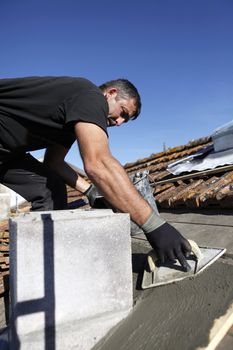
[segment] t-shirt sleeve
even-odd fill
[[[85,122],[92,123],[97,125],[104,130],[108,137],[107,128],[108,105],[104,96],[101,92],[93,91],[89,91],[91,92],[86,92],[82,94],[75,95],[65,101],[65,106],[66,124],[72,122],[76,122],[80,121]]]
[[[71,131],[70,128],[69,129],[64,131],[63,135],[57,140],[58,143],[63,145],[65,148],[70,149],[73,143],[75,142],[76,138],[74,132]]]

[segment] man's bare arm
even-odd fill
[[[148,203],[141,197],[129,179],[127,174],[124,169],[116,159],[111,154],[109,148],[107,136],[103,130],[94,124],[80,122],[75,125],[75,130],[78,141],[80,151],[83,161],[85,170],[88,176],[91,180],[101,191],[106,199],[116,208],[123,212],[129,212],[131,219],[139,225],[143,224],[151,214],[152,210]]]
[[[92,181],[101,191],[106,199],[115,207],[124,212],[128,212],[134,222],[141,226],[150,244],[155,250],[161,261],[168,259],[173,260],[177,257],[186,272],[191,268],[184,257],[190,252],[191,248],[189,242],[173,227],[167,223],[153,212],[150,206],[141,196],[137,191],[129,179],[124,169],[116,159],[111,154],[109,149],[107,136],[101,128],[93,124],[80,122],[75,125],[75,130],[84,164],[86,172]]]
[[[77,175],[77,173],[64,161],[65,157],[69,150],[60,145],[55,144],[47,148],[44,158],[44,163],[57,172],[63,179],[65,183],[81,192],[85,192],[88,188],[91,185],[81,177]]]

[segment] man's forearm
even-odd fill
[[[80,176],[64,161],[56,164],[48,164],[51,168],[57,172],[63,179],[65,183],[73,188],[74,188],[82,193],[86,191],[90,185],[89,183]]]
[[[69,149],[66,148],[58,144],[53,144],[47,148],[44,157],[44,164],[48,166],[59,174],[66,184],[80,191],[81,192],[85,192],[89,186],[88,182],[87,182],[76,173],[64,160],[69,150]]]
[[[128,212],[130,215],[132,220],[139,225],[143,224],[151,214],[152,210],[150,206],[142,197],[135,188],[124,169],[116,159],[111,156],[109,157],[103,158],[94,165],[90,169],[86,169],[88,176],[91,180],[103,194],[106,199],[110,202],[112,206],[123,212]]]

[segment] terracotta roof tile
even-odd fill
[[[128,169],[132,167],[135,167],[139,165],[142,167],[142,165],[148,162],[150,162],[156,159],[164,157],[169,155],[174,154],[174,158],[177,153],[184,151],[183,155],[184,154],[188,154],[190,148],[194,153],[198,150],[208,146],[208,145],[212,143],[211,141],[211,137],[206,137],[195,140],[189,141],[189,143],[185,145],[176,147],[170,148],[165,151],[154,154],[153,154],[149,157],[141,159],[138,160],[132,163],[128,163],[124,166]]]
[[[0,295],[4,293],[9,290],[9,239],[8,224],[8,220],[3,220],[5,221],[0,222]]]
[[[130,173],[136,171],[149,170],[149,177],[152,184],[154,184],[154,196],[158,206],[162,208],[177,208],[181,206],[191,208],[206,207],[210,207],[214,206],[219,207],[233,208],[232,191],[233,193],[233,172],[229,170],[224,170],[224,167],[212,171],[217,174],[210,173],[206,174],[203,172],[195,172],[195,176],[191,173],[182,181],[172,180],[176,177],[166,170],[168,165],[169,164],[177,160],[182,159],[197,152],[202,149],[212,144],[211,137],[205,137],[200,139],[190,141],[186,145],[170,148],[163,152],[153,154],[149,157],[125,165],[126,171]],[[160,180],[161,184],[156,185]],[[162,182],[166,179],[166,183]]]
[[[219,179],[216,177],[211,177],[211,178],[205,181],[204,179],[193,189],[190,190],[183,198],[183,203],[188,207],[199,207],[200,205],[199,197],[204,191],[208,190],[209,186],[210,186],[215,183]]]
[[[176,195],[172,196],[172,197],[170,200],[170,205],[171,207],[175,207],[180,205],[184,203],[185,198],[187,197],[190,192],[191,191],[195,191],[195,188],[199,186],[199,185],[203,183],[203,180],[201,179],[194,181],[188,185],[187,185],[182,189],[181,190],[179,185],[179,187]]]
[[[156,172],[151,174],[150,175],[151,180],[156,181],[164,179],[168,177],[169,175],[170,177],[170,173],[166,170],[160,172]]]
[[[163,185],[159,185],[155,187],[154,186],[154,190],[153,193],[155,197],[160,193],[168,189],[169,188],[173,187],[174,185],[171,183],[167,183]]]

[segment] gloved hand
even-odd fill
[[[82,194],[86,195],[89,201],[91,207],[94,208],[99,209],[103,209],[110,208],[110,204],[106,201],[104,197],[99,193],[97,188],[92,184],[91,184],[89,188]]]
[[[191,268],[186,259],[191,252],[191,247],[189,243],[176,229],[166,222],[160,226],[152,231],[148,233],[145,232],[147,239],[155,251],[159,258],[162,263],[167,259],[172,261],[173,260],[178,259],[181,265],[186,272],[190,270]]]

